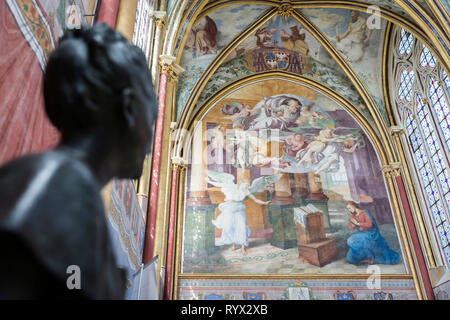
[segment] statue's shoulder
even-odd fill
[[[103,204],[100,192],[100,188],[89,169],[82,163],[57,152],[48,152],[42,154],[30,155],[11,162],[0,168],[0,204],[3,208],[0,212],[0,233],[5,232],[12,234],[26,244],[44,267],[52,274],[62,281],[67,278],[67,268],[71,265],[79,266],[83,272],[82,284],[89,296],[95,296],[98,288],[104,288],[106,281],[103,276],[99,277],[101,267],[107,265],[111,267],[115,265],[111,252],[111,248]],[[6,244],[0,244],[0,249]]]
[[[65,239],[53,244],[59,246],[68,241],[79,241],[83,239],[87,241],[93,241],[92,237],[98,235],[98,227],[104,230],[105,222],[104,208],[100,192],[100,188],[88,167],[81,162],[73,159],[60,152],[51,151],[45,153],[26,156],[11,162],[0,168],[0,205],[2,209],[0,213],[0,229],[20,234],[27,238],[38,237],[38,233],[45,233],[47,240],[61,237]],[[63,236],[70,234],[70,238]],[[37,243],[33,239],[33,245]]]
[[[29,155],[10,162],[0,168],[0,204],[2,208],[0,215],[0,226],[7,216],[18,215],[26,216],[23,212],[30,212],[27,215],[50,213],[58,211],[62,214],[61,210],[68,212],[79,208],[83,205],[90,205],[92,209],[103,209],[100,194],[100,188],[89,169],[82,163],[69,157],[61,152],[50,151],[45,153]]]

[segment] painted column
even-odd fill
[[[155,229],[158,195],[159,173],[161,155],[162,137],[163,121],[165,105],[165,99],[167,80],[167,74],[161,74],[160,81],[160,88],[158,98],[158,114],[154,136],[154,145],[152,166],[152,170],[150,186],[150,192],[148,209],[144,253],[144,264],[153,258],[153,249]]]
[[[184,170],[186,167],[186,163],[180,158],[177,159],[173,158],[172,161],[172,172],[171,185],[170,200],[169,222],[168,235],[166,268],[164,284],[164,293],[163,300],[170,300],[172,292],[171,293],[172,283],[172,279],[174,279],[174,265],[175,243],[175,228],[176,220],[177,198],[178,178],[179,174],[179,170]]]
[[[191,143],[191,162],[189,174],[190,180],[188,197],[186,203],[186,208],[184,230],[184,247],[183,249],[184,259],[193,262],[199,259],[204,259],[209,255],[216,250],[215,243],[215,228],[212,222],[217,205],[212,204],[208,191],[207,177],[205,169],[207,168],[204,145],[203,133],[205,129],[203,122],[196,122]]]
[[[308,172],[307,177],[309,188],[309,192],[306,201],[307,204],[311,204],[318,208],[322,212],[324,223],[325,230],[328,232],[331,231],[331,227],[328,208],[328,198],[323,192],[321,179],[320,175],[319,175],[314,172]]]
[[[434,296],[429,277],[426,270],[426,266],[413,221],[409,204],[401,175],[402,169],[401,163],[397,162],[382,166],[381,170],[385,177],[386,184],[391,196],[391,203],[393,207],[396,226],[402,236],[400,238],[407,262],[409,262],[410,271],[413,276],[414,284],[416,288],[417,295],[419,300],[426,299],[434,299]],[[412,254],[412,248],[415,252],[415,255]]]
[[[100,8],[99,6],[97,17],[95,22],[98,23],[105,23],[109,25],[109,26],[113,28],[116,26],[116,22],[119,8],[120,0],[103,0],[101,1],[100,2]]]
[[[434,294],[429,276],[428,274],[426,262],[424,256],[419,240],[409,204],[407,197],[405,188],[403,182],[402,176],[396,176],[395,178],[400,196],[401,202],[404,209],[405,214],[412,242],[416,255],[418,261],[419,269],[422,279],[425,291],[428,299],[434,300]]]
[[[160,61],[157,59],[160,59],[160,53],[162,49],[163,41],[164,30],[166,23],[167,17],[166,12],[162,11],[153,11],[153,17],[156,27],[154,38],[153,46],[152,59],[150,63],[153,82],[155,85],[155,90],[158,90],[160,83],[159,78],[159,67]]]
[[[296,173],[292,176],[294,176],[295,187],[295,191],[293,196],[299,201],[301,202],[307,197],[308,193],[308,186],[307,177],[305,173]]]
[[[161,66],[161,70],[160,83],[158,97],[158,115],[154,135],[153,155],[152,166],[152,171],[150,179],[150,191],[147,218],[147,223],[144,252],[144,263],[148,262],[153,256],[155,236],[155,230],[158,205],[159,186],[160,176],[161,156],[163,137],[164,122],[166,107],[166,95],[168,82],[177,77],[183,70],[178,66],[173,63],[175,59],[174,57],[166,56],[161,56],[160,62]]]
[[[273,227],[273,231],[271,243],[272,245],[282,249],[287,249],[296,247],[297,243],[296,228],[294,220],[294,214],[293,210],[295,206],[296,200],[292,196],[289,173],[277,172],[275,173],[281,173],[282,177],[275,183],[275,187],[274,196],[269,207],[270,213],[270,219]]]
[[[327,198],[325,194],[323,192],[321,180],[320,175],[318,175],[314,172],[308,172],[307,175],[309,187],[308,199],[313,200],[322,200]]]
[[[159,171],[153,172],[153,166],[152,171],[149,175],[149,184],[158,176],[157,189],[157,194],[151,194],[153,203],[156,201],[156,207],[152,213],[153,220],[152,225],[153,234],[151,247],[153,252],[152,256],[159,255],[159,262],[156,271],[159,276],[158,281],[158,285],[161,300],[164,296],[164,285],[166,277],[166,262],[170,253],[167,249],[169,238],[170,207],[175,199],[171,198],[172,158],[172,123],[173,99],[178,77],[178,75],[184,70],[173,62],[176,58],[168,56],[161,56],[159,63],[161,67],[162,73],[167,75],[165,82],[165,102],[164,113],[162,121],[163,125],[160,143],[161,146],[159,154]],[[147,211],[149,216],[151,207]],[[149,221],[147,228],[151,225]]]
[[[251,232],[250,237],[254,238],[258,238],[262,237],[266,234],[266,230],[270,228],[268,221],[268,215],[267,206],[258,204],[251,199],[243,200],[245,207],[246,224],[250,228]],[[238,185],[247,180],[250,186],[252,182],[251,177],[250,169],[238,168],[236,170],[236,182]],[[267,201],[267,191],[264,190],[255,195],[256,198],[263,201]]]
[[[409,170],[404,170],[405,180],[407,188],[408,186],[410,198],[411,196],[412,213],[415,213],[416,223],[418,226],[423,239],[422,244],[423,242],[425,248],[427,260],[430,267],[432,268],[436,267],[436,263],[434,255],[427,237],[428,232],[420,210],[414,188],[414,184],[408,171]],[[390,130],[393,137],[400,157],[401,163],[404,168],[407,168],[407,162],[403,148],[403,145],[401,140],[405,133],[405,131],[402,127],[396,126],[392,126]]]
[[[187,203],[188,206],[203,205],[210,205],[211,203],[207,190],[206,174],[205,170],[206,166],[204,159],[203,129],[203,124],[199,121],[195,126],[192,142],[191,149],[192,156],[189,192]]]
[[[291,186],[290,181],[289,174],[284,172],[275,172],[277,173],[281,173],[282,177],[275,183],[275,194],[273,199],[272,200],[272,204],[285,205],[293,204],[297,201],[292,196]]]

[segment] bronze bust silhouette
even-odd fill
[[[44,78],[44,95],[46,112],[51,121],[61,133],[61,142],[54,150],[26,156],[10,162],[0,168],[0,299],[71,298],[100,299],[123,299],[125,291],[125,273],[116,267],[108,232],[100,190],[112,177],[137,179],[141,174],[144,157],[150,150],[153,123],[157,112],[157,106],[146,58],[140,49],[130,44],[125,38],[105,24],[99,24],[92,27],[66,31],[49,59]],[[80,271],[81,289],[69,289],[66,283],[69,276],[67,267],[77,265]]]

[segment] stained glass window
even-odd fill
[[[400,79],[399,98],[402,99],[406,99],[407,101],[411,101],[412,95],[412,87],[415,78],[414,71],[410,70],[411,71],[405,70],[401,73]]]
[[[429,51],[429,49],[424,46],[420,57],[420,65],[423,67],[433,69],[436,65],[436,59],[433,54]]]
[[[414,42],[414,38],[411,33],[403,29],[402,29],[401,33],[401,37],[399,47],[399,53],[403,55],[405,54],[408,55],[411,53],[412,47]]]
[[[421,125],[424,139],[426,141],[426,145],[429,152],[429,157],[434,166],[435,174],[438,179],[443,197],[446,202],[448,207],[450,208],[450,193],[448,164],[441,149],[440,144],[432,123],[432,118],[428,110],[428,107],[424,104],[421,96],[417,94],[417,109],[416,111],[418,120]]]
[[[397,34],[400,38],[398,50],[399,54],[393,54],[395,70],[400,70],[393,76],[399,87],[394,98],[398,114],[403,115],[402,120],[407,133],[407,140],[412,151],[412,157],[426,204],[424,209],[428,211],[430,230],[434,230],[438,245],[441,249],[443,261],[450,265],[450,248],[449,244],[450,238],[449,228],[450,206],[450,175],[448,155],[450,150],[449,92],[450,86],[450,80],[447,74],[440,65],[433,53],[405,30],[401,29]]]
[[[445,70],[443,70],[442,73],[442,80],[447,90],[448,93],[450,89],[450,79],[447,74]]]
[[[432,106],[436,116],[437,120],[442,131],[443,137],[447,145],[448,150],[450,150],[450,123],[448,118],[449,114],[449,106],[443,89],[439,82],[435,80],[431,75],[429,78],[429,94],[431,106]]]
[[[448,250],[450,238],[448,233],[449,225],[440,195],[427,153],[424,146],[420,131],[417,126],[417,122],[413,119],[412,114],[408,111],[405,121],[406,121],[405,126],[408,138],[411,144],[422,184],[423,185],[427,200],[434,219],[435,226],[439,233],[442,247],[447,256],[447,260],[450,261],[450,256],[448,256]]]

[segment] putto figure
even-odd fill
[[[150,149],[153,122],[157,112],[151,77],[145,57],[140,49],[132,45],[122,36],[104,24],[100,24],[93,27],[67,31],[60,40],[58,48],[51,55],[44,75],[44,95],[46,112],[51,121],[61,132],[61,143],[53,150],[38,154],[29,155],[11,162],[0,168],[0,248],[2,255],[0,266],[0,298],[24,299],[51,298],[124,299],[126,274],[117,268],[109,237],[100,190],[113,177],[134,179],[140,177],[144,158]],[[80,269],[81,290],[69,290],[66,284],[73,265]]]

